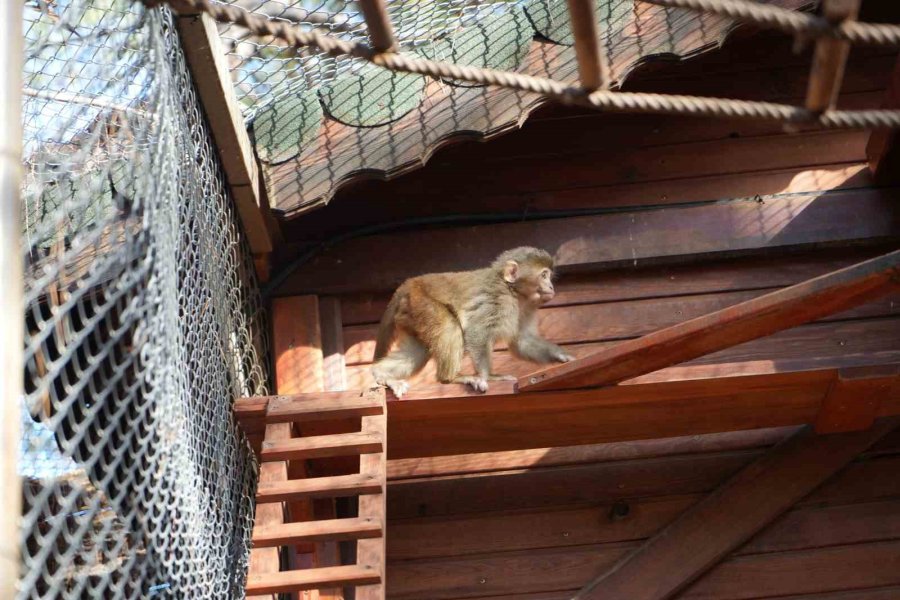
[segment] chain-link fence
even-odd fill
[[[266,392],[265,327],[249,255],[192,86],[170,14],[165,10],[148,11],[130,0],[25,0],[24,144],[25,386],[19,468],[23,480],[22,561],[18,598],[242,598],[252,519],[256,466],[250,447],[234,421],[231,408],[235,397]]]
[[[219,24],[219,32],[226,49],[236,93],[241,102],[244,114],[249,121],[264,107],[282,98],[316,88],[350,72],[359,72],[366,67],[365,61],[348,57],[335,58],[311,50],[300,52],[276,39],[255,37],[243,26],[236,24]],[[430,44],[456,30],[482,21],[492,15],[501,14],[522,1],[518,0],[388,0],[387,7],[397,42],[404,51]],[[271,20],[282,21],[350,41],[366,41],[368,31],[358,4],[355,0],[215,0],[223,4],[229,4]],[[439,56],[447,60],[451,56]]]

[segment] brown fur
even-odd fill
[[[399,398],[408,388],[405,379],[419,371],[431,356],[435,358],[439,381],[444,383],[455,382],[468,384],[480,391],[486,391],[488,379],[510,379],[512,377],[491,373],[490,356],[495,341],[509,341],[511,350],[521,357],[539,362],[566,361],[572,358],[560,348],[540,338],[536,330],[536,309],[553,297],[552,273],[553,258],[543,250],[523,246],[503,253],[487,268],[472,271],[423,275],[406,280],[397,290],[388,305],[379,328],[372,372],[378,384],[389,386]],[[466,351],[473,357],[477,371],[476,376],[459,376],[459,370]],[[387,353],[395,339],[398,347],[394,352]]]

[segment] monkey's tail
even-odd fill
[[[393,340],[395,331],[394,322],[397,311],[398,303],[398,296],[396,293],[391,299],[384,313],[380,322],[376,340],[376,345],[372,362],[377,361],[386,356]]]

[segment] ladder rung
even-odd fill
[[[248,576],[246,590],[247,595],[273,594],[333,587],[365,585],[380,583],[381,579],[378,570],[370,566],[339,566],[297,570]]]
[[[270,403],[266,416],[267,422],[300,422],[359,417],[377,415],[381,414],[383,410],[382,400],[376,395],[369,395],[335,398],[331,397],[311,399],[298,396],[280,396]]]
[[[374,476],[356,474],[352,475],[333,476],[271,482],[259,482],[256,499],[258,503],[280,502],[306,498],[330,498],[352,496],[363,494],[375,494],[383,492],[381,484]]]
[[[252,539],[254,547],[269,547],[294,544],[306,542],[355,540],[377,538],[382,535],[382,528],[380,522],[375,518],[347,518],[313,521],[291,523],[262,527],[254,529]]]
[[[277,441],[263,442],[260,456],[260,460],[264,462],[269,461],[306,459],[376,453],[382,451],[382,443],[379,436],[366,433],[357,432],[352,433],[314,436]]]

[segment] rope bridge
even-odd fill
[[[562,103],[613,112],[680,115],[779,121],[788,124],[813,124],[823,128],[900,128],[900,110],[834,110],[834,99],[840,86],[846,55],[850,44],[900,48],[900,26],[861,23],[854,20],[860,1],[843,2],[824,0],[824,17],[744,0],[647,0],[665,7],[690,9],[718,14],[764,27],[778,29],[802,39],[817,39],[816,54],[806,106],[694,96],[645,93],[613,92],[606,89],[605,65],[593,22],[576,16],[593,14],[593,0],[568,0],[582,85],[571,85],[550,79],[506,71],[468,66],[416,57],[394,51],[396,44],[383,0],[360,0],[361,6],[370,35],[371,44],[353,42],[303,29],[290,23],[273,21],[230,5],[217,4],[209,0],[141,0],[148,8],[166,3],[180,13],[207,13],[216,21],[241,25],[257,36],[271,36],[296,49],[313,48],[333,57],[346,56],[359,58],[391,71],[419,74],[437,78],[447,78],[535,93]]]

